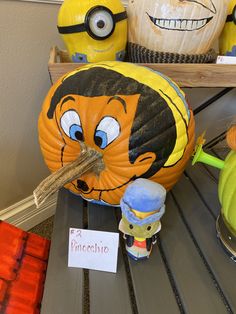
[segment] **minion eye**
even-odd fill
[[[86,18],[86,22],[89,34],[95,39],[100,40],[108,38],[113,32],[114,31],[115,23],[114,21],[112,12],[108,9],[105,7],[99,6],[91,9],[87,14]]]
[[[127,19],[127,15],[126,11],[121,12],[113,14],[111,10],[104,6],[99,5],[91,8],[86,14],[84,23],[72,25],[64,26],[58,26],[59,33],[64,34],[70,34],[84,32],[86,31],[93,39],[98,40],[103,40],[111,36],[114,31],[116,23],[121,21]]]
[[[236,26],[236,5],[235,5],[232,11],[232,14],[229,14],[227,17],[226,22],[233,22]]]

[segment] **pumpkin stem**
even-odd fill
[[[102,159],[102,154],[93,149],[87,147],[84,143],[80,143],[81,145],[81,152],[78,158],[74,161],[64,166],[44,179],[33,192],[34,200],[37,208],[50,196],[57,191],[66,184],[78,178],[85,173],[89,171],[96,172],[95,169],[102,169],[101,165],[103,164]]]

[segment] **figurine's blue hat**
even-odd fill
[[[142,212],[149,212],[157,210],[164,204],[166,196],[166,192],[165,188],[161,185],[155,182],[151,181],[147,179],[139,178],[134,181],[130,184],[128,186],[123,196],[123,201],[127,204],[133,209]]]
[[[120,204],[122,212],[125,215],[129,222],[140,225],[153,222],[160,219],[163,214],[165,210],[165,206],[164,204],[166,196],[166,192],[165,188],[161,185],[155,182],[145,179],[139,178],[134,181],[130,184],[128,186],[124,194]],[[158,211],[158,212],[150,216],[143,219],[139,219],[131,210],[132,209],[141,212],[149,212]]]

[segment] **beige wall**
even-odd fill
[[[42,159],[37,137],[37,121],[43,100],[50,86],[47,64],[48,60],[50,47],[54,44],[63,47],[62,43],[57,32],[56,26],[57,14],[60,5],[50,4],[41,4],[9,0],[0,0],[0,71],[1,75],[0,84],[0,210],[5,208],[30,195],[37,184],[49,173]]]

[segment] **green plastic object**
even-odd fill
[[[211,155],[204,152],[201,145],[205,142],[202,135],[198,140],[193,159],[192,164],[193,165],[197,162],[202,162],[220,169],[220,172],[218,188],[218,195],[221,206],[221,213],[217,219],[216,224],[217,235],[224,247],[227,252],[230,256],[232,260],[236,262],[236,151],[231,150],[224,161]]]
[[[198,146],[193,159],[192,161],[192,165],[193,165],[197,162],[202,162],[206,164],[210,165],[219,169],[223,169],[224,167],[224,163],[226,163],[222,160],[209,154],[204,152],[202,148],[202,145],[198,145]]]
[[[220,202],[222,206],[221,213],[224,221],[227,226],[234,236],[236,236],[236,151],[231,151],[227,156],[225,160],[225,165],[220,173],[218,189],[218,194]]]

